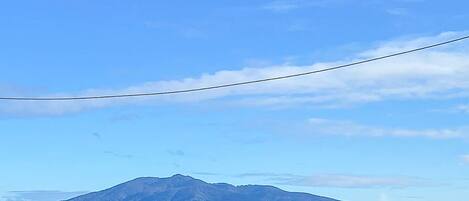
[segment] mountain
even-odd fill
[[[148,177],[138,178],[130,181],[105,190],[91,193],[67,200],[69,201],[339,201],[334,199],[314,195],[305,193],[297,193],[284,191],[275,187],[271,186],[251,185],[237,186],[221,183],[212,184],[187,176],[177,175],[167,178],[160,178]]]

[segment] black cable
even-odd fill
[[[121,98],[130,97],[152,96],[174,94],[193,92],[209,90],[250,84],[284,79],[318,73],[339,69],[352,66],[371,62],[388,58],[402,55],[424,50],[468,39],[469,35],[438,43],[417,48],[387,55],[364,60],[332,67],[301,73],[262,79],[220,85],[204,87],[179,90],[164,91],[160,92],[139,93],[125,94],[105,95],[89,96],[67,97],[0,97],[0,100],[25,101],[59,101],[78,100],[101,99]]]

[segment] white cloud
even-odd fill
[[[429,99],[448,99],[458,97],[469,98],[469,62],[467,42],[461,44],[449,46],[375,62],[340,70],[289,79],[208,91],[155,97],[105,100],[48,102],[18,102],[4,101],[0,103],[0,113],[29,114],[61,114],[89,109],[128,104],[156,104],[186,102],[196,102],[228,97],[237,104],[261,106],[303,105],[330,106],[337,106],[388,100]],[[50,94],[50,96],[80,96],[87,95],[141,93],[202,87],[280,76],[314,70],[396,52],[409,49],[459,36],[464,33],[444,33],[433,37],[426,37],[409,40],[400,40],[382,43],[377,47],[358,54],[355,59],[299,66],[289,64],[272,66],[263,68],[245,68],[238,70],[224,70],[209,74],[177,80],[149,82],[121,89],[91,89],[76,93]],[[7,96],[7,92],[0,91],[0,95]]]
[[[238,175],[238,177],[259,177],[278,185],[306,186],[321,187],[353,188],[369,188],[396,187],[401,188],[414,186],[429,185],[429,182],[423,179],[407,177],[384,177],[370,176],[356,175],[334,174],[322,174],[307,176],[288,174],[262,173],[248,173],[246,174]]]
[[[390,128],[382,128],[358,124],[353,122],[345,121],[339,121],[324,119],[316,118],[312,118],[308,120],[308,128],[310,132],[314,134],[325,135],[359,136],[382,137],[416,137],[436,139],[452,139],[467,138],[469,135],[469,127],[462,127],[454,129],[426,129],[420,130],[412,129]]]

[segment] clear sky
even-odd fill
[[[137,177],[146,176],[166,177],[178,173],[189,175],[210,182],[225,182],[235,184],[269,184],[293,191],[302,191],[349,201],[460,201],[469,198],[469,41],[414,54],[333,72],[281,81],[198,93],[148,98],[90,101],[24,103],[0,101],[0,200],[17,201],[48,201],[106,188]],[[469,33],[469,2],[463,0],[443,1],[418,0],[360,1],[349,0],[209,1],[148,1],[84,0],[28,1],[4,1],[0,7],[0,96],[68,96],[157,91],[214,85],[301,72],[377,56],[446,40]]]

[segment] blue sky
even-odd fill
[[[24,103],[0,101],[0,200],[16,201],[20,200],[47,201],[98,190],[141,176],[166,177],[179,172],[211,182],[275,185],[287,190],[308,192],[349,201],[424,201],[463,200],[469,196],[469,82],[469,41],[457,44],[339,71],[275,82],[197,93],[149,98],[91,101]],[[344,0],[316,1],[299,0],[271,1],[94,1],[78,0],[56,1],[20,1],[5,2],[0,8],[1,41],[0,56],[0,96],[72,96],[157,91],[220,84],[306,71],[413,48],[465,35],[469,29],[466,1],[429,1],[423,0],[363,1]]]

